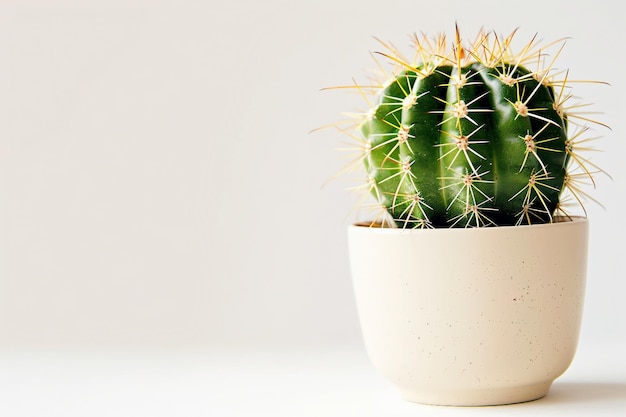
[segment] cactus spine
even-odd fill
[[[381,53],[397,67],[384,82],[371,86],[355,85],[372,107],[358,120],[357,134],[349,134],[359,140],[359,164],[363,164],[367,173],[367,188],[386,212],[388,221],[399,227],[476,227],[494,225],[515,225],[551,222],[556,213],[565,213],[562,201],[564,193],[570,192],[581,206],[580,182],[593,183],[592,172],[600,170],[588,160],[576,153],[581,136],[587,129],[584,123],[593,121],[575,112],[566,72],[554,73],[554,60],[563,48],[546,65],[547,57],[532,39],[517,55],[510,51],[513,34],[505,38],[482,32],[468,48],[463,45],[457,28],[455,41],[449,51],[444,35],[432,40],[415,36],[416,60],[412,62],[403,58],[396,49],[383,43],[389,52]]]

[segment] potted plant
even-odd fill
[[[568,72],[556,69],[555,62],[565,42],[538,45],[535,37],[515,52],[513,43],[515,32],[505,37],[482,30],[471,44],[463,43],[457,26],[455,38],[414,36],[414,59],[405,59],[393,45],[382,43],[386,51],[377,53],[393,65],[378,82],[353,86],[367,101],[370,107],[352,123],[356,131],[336,125],[358,143],[356,163],[365,169],[366,177],[362,187],[375,199],[379,213],[366,222],[349,226],[349,251],[356,301],[366,349],[373,364],[409,401],[443,405],[494,405],[529,401],[545,396],[553,382],[569,367],[576,349],[582,313],[586,274],[588,222],[586,215],[574,216],[566,203],[581,205],[587,196],[582,186],[593,184],[593,174],[602,171],[586,157],[588,124],[600,124],[578,110],[582,105],[573,97]]]

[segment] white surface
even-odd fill
[[[626,365],[621,348],[599,345],[582,349],[570,369],[553,386],[547,397],[533,402],[507,406],[471,408],[452,408],[421,405],[407,402],[373,370],[361,346],[355,345],[342,347],[275,349],[216,348],[161,351],[155,350],[57,350],[3,351],[0,355],[0,415],[9,417],[99,417],[103,416],[128,417],[243,417],[247,416],[304,417],[501,416],[622,416],[626,414]]]

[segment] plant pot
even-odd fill
[[[466,406],[510,404],[538,399],[546,395],[551,385],[570,365],[577,346],[583,306],[586,276],[588,235],[588,221],[582,217],[547,224],[524,226],[504,226],[487,228],[410,230],[352,225],[349,229],[349,248],[354,290],[366,350],[375,368],[395,385],[408,401],[428,404]]]

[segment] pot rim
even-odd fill
[[[440,228],[408,229],[397,227],[382,227],[377,224],[373,224],[368,222],[360,222],[349,225],[350,230],[372,231],[370,233],[389,234],[395,234],[399,233],[406,234],[450,233],[454,234],[469,233],[502,233],[516,229],[527,231],[544,229],[550,227],[571,227],[583,223],[589,223],[588,217],[583,216],[555,216],[553,222],[527,225],[512,225],[479,227],[457,228]]]

